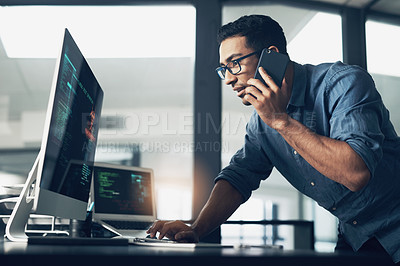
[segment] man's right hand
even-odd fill
[[[181,221],[155,221],[151,227],[146,231],[152,238],[156,236],[157,232],[159,232],[159,239],[166,237],[171,240],[177,241],[178,242],[195,243],[199,242],[199,237],[195,230]]]
[[[192,225],[190,226],[181,221],[157,221],[146,231],[153,239],[159,231],[158,239],[161,239],[165,237],[178,242],[195,243],[199,242],[199,238],[207,235],[229,218],[240,205],[243,201],[243,198],[239,191],[235,188],[227,181],[222,179],[222,180],[217,181],[212,191],[209,199]]]

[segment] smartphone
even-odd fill
[[[279,88],[281,87],[282,83],[286,70],[288,64],[290,60],[288,56],[265,48],[262,52],[258,64],[254,78],[261,80],[265,83],[258,70],[259,67],[263,67],[266,71],[272,78]]]

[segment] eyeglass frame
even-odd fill
[[[225,80],[225,75],[227,69],[232,75],[237,75],[241,70],[241,66],[239,62],[244,59],[254,55],[258,53],[260,53],[260,51],[258,50],[246,55],[231,61],[227,63],[228,64],[224,66],[220,66],[215,69],[215,70],[220,78],[223,80]],[[239,70],[235,73],[233,73],[233,72],[229,66],[227,65],[231,63],[237,63],[238,67],[239,65]],[[222,78],[222,74],[223,69],[225,69],[225,71]],[[221,76],[220,74],[221,71]]]

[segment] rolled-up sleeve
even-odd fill
[[[332,115],[330,120],[331,126],[331,136],[332,138],[344,141],[349,144],[352,148],[364,161],[373,176],[377,165],[383,155],[382,146],[384,139],[384,135],[381,131],[383,121],[387,111],[383,104],[380,96],[377,92],[373,81],[369,74],[360,69],[352,67],[340,73],[329,91],[334,100],[330,103],[332,108]]]
[[[271,173],[273,166],[269,159],[261,147],[259,138],[261,137],[262,131],[258,130],[259,124],[256,113],[255,115],[254,113],[246,127],[245,141],[243,147],[235,153],[228,166],[224,168],[216,178],[215,182],[221,179],[226,180],[240,192],[243,198],[243,202],[247,201],[253,191],[259,187],[261,180],[265,180]]]

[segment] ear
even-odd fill
[[[279,53],[279,49],[275,46],[269,46],[268,49],[271,50],[272,50]]]

